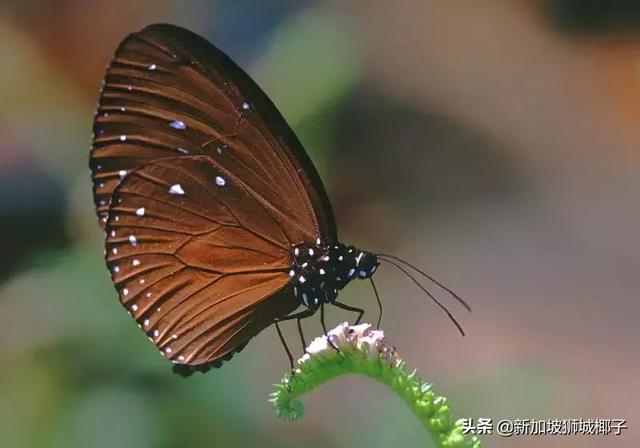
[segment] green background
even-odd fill
[[[443,314],[405,278],[384,264],[376,277],[385,308],[383,327],[406,361],[452,400],[453,408],[460,417],[521,418],[626,418],[629,428],[621,437],[487,437],[486,446],[557,447],[638,446],[640,408],[637,345],[640,200],[640,120],[639,45],[634,8],[617,15],[567,1],[383,1],[317,2],[287,1],[3,1],[0,7],[0,392],[0,447],[389,447],[423,447],[427,438],[418,422],[393,394],[365,378],[342,378],[306,398],[306,418],[296,423],[279,422],[266,399],[273,385],[287,370],[287,361],[273,328],[267,329],[224,368],[187,379],[172,375],[167,364],[119,305],[102,258],[102,234],[94,218],[88,164],[93,113],[102,76],[116,45],[126,34],[154,22],[172,22],[203,34],[245,68],[273,99],[301,139],[319,169],[333,203],[343,242],[371,250],[394,253],[427,270],[461,294],[474,307],[471,316],[442,294],[469,334],[462,339]],[[376,322],[376,304],[368,284],[356,281],[342,292],[342,301],[368,309],[364,320]],[[332,325],[352,317],[336,309],[328,313]],[[299,355],[295,324],[285,329]],[[321,334],[318,322],[308,322],[306,336]]]

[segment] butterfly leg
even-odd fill
[[[299,335],[301,339],[303,349],[303,353],[307,351],[306,350],[307,344],[304,336],[302,327],[301,323],[302,319],[309,316],[305,316],[303,317],[298,317],[297,320],[297,324]],[[310,314],[311,315],[314,313]]]
[[[376,287],[372,277],[369,278],[377,300],[379,310],[379,314],[376,328],[379,330],[382,317],[383,310],[381,301]]]
[[[324,304],[322,304],[320,308],[321,314],[321,324],[324,334],[324,335],[327,339],[328,344],[338,353],[340,352],[338,347],[333,343],[329,337],[325,322],[324,309]]]
[[[358,313],[358,317],[355,322],[354,325],[358,325],[363,316],[365,312],[364,310],[356,307],[349,306],[345,304],[336,301],[334,304],[337,307],[345,310],[354,312]]]
[[[293,375],[295,371],[295,367],[293,357],[279,326],[279,322],[288,321],[288,320],[297,319],[301,338],[304,344],[304,336],[303,338],[300,322],[301,319],[308,317],[314,314],[314,311],[310,309],[306,309],[306,310],[280,318],[276,319],[274,322],[278,335],[288,357],[290,364],[292,375]],[[303,346],[306,347],[306,344]]]
[[[302,320],[312,316],[315,314],[315,311],[311,309],[308,309],[303,311],[281,319],[278,321],[289,320],[295,318],[297,321],[297,326],[300,338],[302,345],[302,350],[305,354],[307,345],[304,335],[301,322]]]
[[[276,329],[281,342],[285,350],[289,360],[292,373],[294,370],[294,364],[293,357],[287,345],[283,335],[277,321],[276,320],[275,325]]]

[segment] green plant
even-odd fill
[[[278,416],[285,420],[296,420],[303,416],[304,406],[297,398],[302,394],[308,393],[320,385],[339,376],[352,373],[364,375],[375,379],[387,385],[403,399],[423,424],[438,447],[481,447],[481,441],[475,436],[464,434],[460,421],[454,421],[447,398],[434,394],[431,384],[425,382],[417,375],[416,371],[408,372],[405,363],[398,355],[394,347],[387,344],[383,331],[375,330],[368,324],[353,326],[344,323],[331,330],[328,335],[316,338],[306,349],[306,353],[298,362],[298,367],[293,374],[286,374],[281,382],[275,385],[276,391],[271,394],[271,400]]]

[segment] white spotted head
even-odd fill
[[[363,279],[370,278],[374,274],[377,269],[379,262],[376,254],[369,252],[360,252],[356,258],[356,263],[358,270],[358,278]]]

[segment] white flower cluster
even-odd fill
[[[306,349],[306,353],[298,360],[298,364],[302,364],[308,361],[313,357],[320,357],[324,355],[335,353],[336,349],[341,350],[345,349],[358,350],[366,354],[369,359],[379,358],[384,359],[390,364],[396,364],[399,360],[394,346],[388,346],[383,330],[374,330],[371,324],[364,323],[359,325],[351,326],[345,321],[328,332],[327,336],[323,335],[314,339]]]

